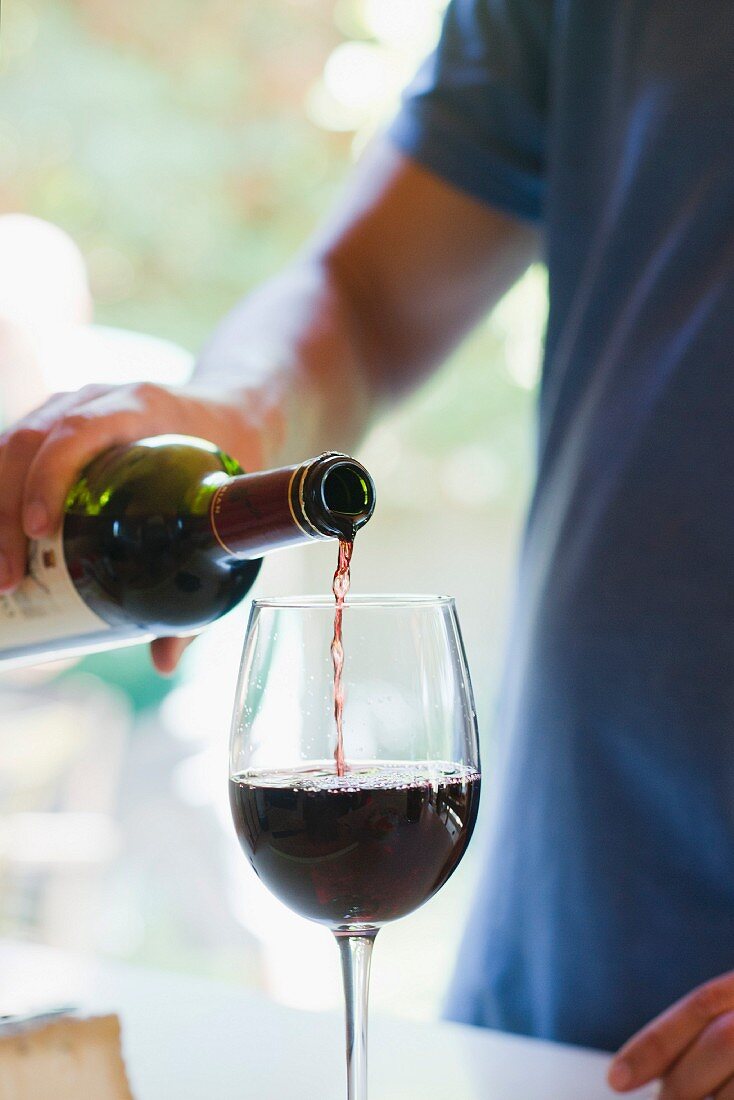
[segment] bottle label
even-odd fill
[[[6,651],[40,643],[51,643],[58,640],[110,631],[112,627],[89,608],[76,590],[65,563],[61,533],[53,537],[29,542],[27,575],[13,593],[0,595],[0,657]]]

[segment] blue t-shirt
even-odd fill
[[[453,0],[437,52],[421,70],[390,133],[403,151],[469,194],[543,227],[550,282],[550,310],[540,400],[537,480],[526,527],[500,716],[501,767],[484,785],[499,792],[481,884],[451,994],[448,1014],[459,1020],[611,1050],[675,999],[734,965],[734,16],[729,0],[627,0]]]

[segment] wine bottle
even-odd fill
[[[183,436],[160,436],[113,448],[99,455],[87,466],[67,496],[63,527],[56,536],[30,542],[26,577],[14,592],[0,596],[0,662],[4,668],[147,640],[157,636],[191,634],[226,613],[244,597],[254,583],[264,553],[316,539],[335,538],[350,541],[375,510],[374,482],[363,466],[344,454],[329,452],[300,465],[248,474],[210,442]]]

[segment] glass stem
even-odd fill
[[[373,944],[377,933],[375,929],[358,933],[335,933],[341,956],[345,998],[346,1022],[346,1048],[348,1091],[348,1100],[367,1100],[367,1020],[370,967]]]

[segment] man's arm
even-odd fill
[[[342,200],[299,257],[283,273],[246,299],[220,326],[203,352],[195,376],[199,382],[238,382],[241,405],[256,408],[258,417],[275,414],[269,424],[276,455],[296,459],[326,446],[350,448],[379,408],[413,387],[450,352],[475,323],[492,307],[538,254],[537,231],[461,193],[384,143],[379,141],[363,157]]]
[[[144,383],[119,387],[87,387],[77,393],[56,395],[0,437],[0,591],[14,587],[24,575],[27,538],[49,534],[59,526],[66,492],[83,466],[104,448],[150,435],[173,432],[197,435],[213,440],[250,470],[299,458],[328,447],[350,449],[380,407],[415,384],[447,354],[514,281],[537,253],[535,232],[454,189],[381,142],[362,158],[344,198],[322,229],[282,274],[256,291],[221,324],[204,351],[191,386],[176,389]],[[165,642],[154,650],[160,667],[171,665]]]

